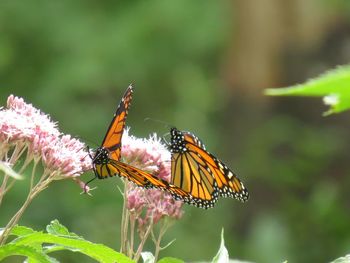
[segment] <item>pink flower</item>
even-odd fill
[[[60,133],[55,122],[51,121],[50,117],[34,107],[30,104],[25,103],[23,99],[10,95],[7,101],[7,109],[0,108],[0,142],[2,145],[1,149],[7,149],[19,143],[23,144],[28,150],[28,154],[37,160],[41,159],[45,168],[57,179],[64,177],[74,177],[91,168],[91,161],[83,143],[69,135],[64,135]],[[2,146],[7,144],[7,148]]]
[[[84,171],[91,169],[91,161],[88,154],[85,150],[85,145],[77,139],[73,138],[69,135],[65,135],[57,138],[48,138],[52,140],[45,141],[46,145],[43,145],[42,152],[42,160],[46,167],[52,171],[57,171],[59,175],[58,179],[61,177],[73,176],[74,177],[78,176]]]
[[[34,135],[41,137],[51,135],[54,136],[59,136],[60,134],[57,128],[57,124],[51,121],[49,116],[43,113],[39,110],[35,108],[30,104],[25,103],[23,99],[10,95],[7,101],[7,108],[12,112],[16,114],[27,121],[24,123],[29,126],[32,131],[36,133]]]
[[[141,139],[129,135],[129,131],[127,128],[123,135],[122,146],[122,151],[123,161],[146,171],[152,172],[156,176],[167,181],[170,181],[170,172],[171,156],[165,145],[161,143],[160,139],[154,134],[148,139]],[[127,207],[129,211],[139,214],[138,221],[141,233],[147,224],[155,224],[164,217],[170,217],[176,219],[180,219],[183,213],[181,208],[183,203],[180,201],[175,201],[170,194],[158,189],[145,189],[132,185],[126,194],[127,202]]]
[[[40,152],[42,145],[41,143],[47,139],[47,137],[58,137],[60,133],[57,128],[55,123],[50,120],[49,116],[42,113],[37,109],[36,109],[30,104],[25,103],[23,99],[10,95],[7,102],[7,109],[0,109],[0,141],[14,142],[23,141],[29,142],[32,150]]]
[[[153,172],[157,177],[170,182],[170,177],[171,155],[167,148],[161,141],[156,134],[151,135],[149,139],[136,138],[136,137],[129,135],[129,129],[127,128],[124,132],[122,140],[122,150],[121,154],[123,161],[127,163],[143,169],[150,172]]]

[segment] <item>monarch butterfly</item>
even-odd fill
[[[189,132],[184,132],[172,127],[170,132],[171,138],[170,146],[171,156],[171,184],[174,188],[173,196],[177,199],[198,207],[207,209],[213,207],[219,197],[231,197],[243,202],[247,201],[249,197],[249,193],[237,176],[221,161],[206,150],[204,144],[193,134]],[[175,192],[178,187],[187,194]]]
[[[96,177],[89,181],[90,182],[96,178],[102,179],[118,175],[127,179],[139,186],[147,188],[151,187],[166,188],[168,183],[144,171],[120,161],[121,153],[121,141],[130,104],[132,99],[133,87],[130,85],[127,89],[116,111],[101,145],[101,146],[97,148],[93,156],[91,155],[93,170]]]

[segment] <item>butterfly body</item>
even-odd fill
[[[130,85],[124,94],[119,104],[104,138],[101,146],[96,149],[94,154],[90,156],[92,161],[93,170],[96,178],[102,179],[118,175],[120,177],[125,178],[137,185],[144,188],[157,188],[165,190],[169,188],[169,186],[167,182],[158,178],[147,172],[133,166],[120,161],[121,155],[121,142],[126,120],[126,119],[132,98],[133,89],[131,85]]]
[[[232,197],[244,202],[248,199],[249,195],[245,187],[233,172],[221,161],[206,150],[205,146],[199,138],[189,132],[185,132],[172,128],[170,132],[171,136],[171,142],[169,146],[171,154],[171,178],[170,182],[165,181],[147,172],[133,166],[120,161],[121,155],[121,142],[129,107],[131,102],[133,90],[131,85],[126,91],[120,102],[101,145],[96,149],[95,153],[90,155],[92,162],[93,170],[95,174],[95,178],[103,179],[117,175],[130,181],[143,188],[158,188],[171,194],[175,200],[179,200],[198,207],[207,209],[213,207],[219,197]]]
[[[247,201],[249,197],[248,192],[236,175],[220,160],[206,150],[205,146],[200,139],[190,132],[181,131],[172,127],[170,132],[171,138],[170,149],[172,157],[171,162],[171,184],[175,187],[181,188],[187,194],[182,198],[185,202],[198,207],[207,208],[213,207],[219,197],[231,197],[243,202]],[[181,199],[181,196],[173,196],[177,199]]]
[[[101,167],[106,165],[110,162],[109,155],[109,151],[103,147],[96,148],[94,156],[92,157],[93,169],[96,176],[97,177],[100,179],[108,178],[105,176],[103,176],[103,173],[99,173],[98,170]],[[108,176],[115,176],[109,173],[108,173]]]

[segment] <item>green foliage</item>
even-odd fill
[[[331,109],[324,113],[327,115],[334,113],[338,113],[350,109],[350,66],[344,66],[330,71],[314,79],[308,81],[302,84],[297,85],[285,88],[275,89],[269,89],[265,90],[265,94],[275,96],[325,96],[324,99],[325,104],[330,105]]]
[[[184,263],[184,261],[182,260],[170,257],[165,257],[158,261],[158,263]]]
[[[205,112],[211,111],[216,94],[212,88],[216,86],[214,74],[220,57],[220,51],[227,36],[226,31],[229,25],[225,1],[207,2],[200,5],[196,2],[153,0],[149,1],[115,2],[106,1],[96,4],[80,0],[74,3],[64,0],[54,4],[40,0],[37,7],[29,3],[19,3],[15,1],[1,1],[0,6],[0,20],[2,34],[0,38],[0,59],[1,93],[7,95],[11,92],[17,95],[25,95],[50,111],[63,127],[71,131],[88,134],[91,140],[95,139],[97,129],[91,129],[91,123],[106,125],[114,108],[120,93],[130,82],[134,83],[139,98],[146,98],[137,102],[139,106],[133,110],[148,108],[147,115],[140,115],[139,124],[146,117],[165,118],[158,112],[171,113],[178,102],[179,109],[188,113],[194,100],[199,107],[197,111],[191,111],[188,119],[182,120],[191,124],[192,115],[210,128]],[[66,114],[62,109],[62,105],[69,105],[70,114]],[[198,90],[201,92],[201,100],[197,99]],[[91,118],[80,118],[87,113]],[[22,18],[13,22],[13,16]],[[171,99],[173,106],[168,107]],[[150,100],[158,102],[149,104]],[[136,113],[133,118],[138,118]]]
[[[47,233],[38,232],[23,226],[16,226],[13,230],[11,234],[17,236],[14,240],[0,248],[0,260],[13,255],[19,255],[27,257],[30,262],[51,262],[55,260],[48,256],[48,254],[55,251],[66,250],[74,252],[79,252],[100,262],[115,262],[128,263],[134,262],[122,254],[117,252],[106,246],[92,243],[73,233],[69,232],[67,228],[62,225],[56,220],[53,220],[47,227]]]
[[[10,256],[24,256],[30,260],[30,262],[41,262],[46,263],[46,262],[50,263],[52,262],[50,258],[50,257],[38,250],[30,246],[14,244],[10,243],[0,247],[0,260],[2,260]]]

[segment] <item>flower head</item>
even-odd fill
[[[161,141],[156,134],[151,135],[148,139],[137,138],[129,134],[129,129],[127,128],[124,132],[122,140],[122,154],[123,160],[127,163],[150,172],[153,172],[157,177],[166,181],[170,181],[170,171],[171,157],[170,153],[165,145]]]
[[[20,118],[23,126],[18,128],[26,127],[29,134],[29,138],[25,138],[34,141],[35,136],[40,137],[38,138],[49,136],[58,136],[61,134],[57,128],[57,124],[51,121],[50,117],[39,110],[33,107],[32,104],[28,104],[24,102],[23,98],[19,98],[10,94],[7,101],[7,111],[13,116],[15,116],[15,120]],[[14,124],[18,127],[19,124],[17,120]]]
[[[82,171],[90,169],[91,165],[91,160],[88,158],[86,158],[88,154],[85,151],[85,145],[77,139],[73,138],[69,135],[64,135],[53,141],[47,141],[42,150],[42,157],[43,161],[47,168],[53,171],[59,171],[59,175],[64,177],[69,176],[77,177]]]
[[[129,135],[129,131],[127,128],[123,135],[122,145],[122,154],[124,161],[141,169],[151,172],[157,177],[167,181],[170,181],[170,170],[171,156],[165,145],[161,143],[160,139],[154,134],[148,139],[141,139]],[[175,201],[170,194],[158,189],[143,189],[132,185],[128,190],[126,194],[127,202],[127,207],[129,211],[134,212],[140,215],[138,218],[139,230],[144,228],[144,226],[151,223],[155,224],[164,217],[168,217],[178,219],[182,216],[182,201]],[[144,212],[142,218],[141,214],[142,210]]]
[[[45,168],[57,177],[56,179],[66,176],[76,176],[91,167],[91,161],[87,158],[88,154],[85,150],[84,144],[78,140],[73,138],[69,135],[64,135],[60,133],[55,122],[51,121],[50,117],[26,102],[21,98],[11,95],[7,99],[7,108],[0,108],[0,137],[1,149],[7,149],[12,146],[20,144],[27,148],[28,155],[37,160],[41,159]]]

